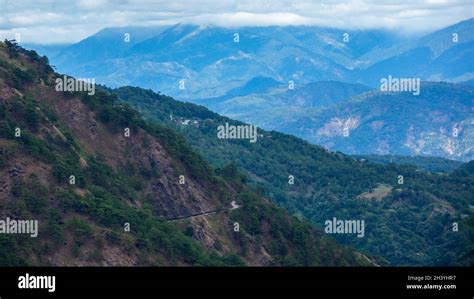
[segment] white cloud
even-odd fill
[[[293,13],[286,13],[282,12],[278,13],[265,13],[267,14],[260,13],[238,12],[236,13],[225,13],[216,15],[212,14],[206,14],[188,18],[182,18],[181,21],[199,24],[208,24],[226,27],[237,27],[250,25],[254,26],[289,25],[308,25],[312,24],[312,19]]]
[[[80,8],[91,9],[95,9],[100,7],[104,7],[107,3],[109,1],[105,0],[79,0],[76,5]]]

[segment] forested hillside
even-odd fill
[[[260,130],[257,143],[250,143],[246,140],[216,139],[217,127],[226,122],[233,124],[241,123],[218,115],[201,106],[176,101],[169,97],[139,88],[123,87],[112,91],[124,102],[131,104],[148,118],[170,127],[178,129],[195,149],[201,153],[214,165],[219,167],[233,163],[248,175],[251,182],[274,201],[291,212],[309,219],[318,226],[323,227],[326,220],[335,217],[342,219],[366,219],[366,234],[364,239],[349,235],[338,236],[339,240],[357,247],[379,257],[378,263],[389,265],[466,265],[472,263],[472,257],[464,255],[473,248],[472,237],[472,226],[468,225],[474,203],[474,175],[472,161],[463,168],[448,174],[439,174],[420,171],[415,166],[391,164],[382,165],[351,157],[338,152],[333,153],[295,137],[284,134]],[[454,223],[459,225],[459,231],[453,231]],[[294,179],[294,184],[290,184],[291,175]]]
[[[407,156],[385,155],[370,155],[364,156],[356,155],[353,157],[360,159],[366,159],[370,161],[383,164],[387,164],[394,163],[400,165],[413,165],[417,167],[417,169],[431,172],[444,173],[448,173],[453,171],[460,167],[463,163],[463,162],[436,157],[422,156]]]

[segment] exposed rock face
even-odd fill
[[[8,172],[10,175],[10,177],[15,177],[19,176],[24,173],[23,167],[21,165],[17,164],[15,164],[12,169],[11,168]]]
[[[326,123],[323,127],[317,130],[317,134],[330,137],[340,136],[349,137],[351,129],[356,129],[360,123],[360,117],[356,116],[357,117],[349,117],[346,119],[342,119],[337,117],[331,118],[330,122]]]

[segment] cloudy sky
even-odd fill
[[[291,25],[318,25],[341,28],[384,28],[403,33],[419,33],[434,30],[470,18],[474,17],[474,0],[404,0],[394,1],[372,0],[333,1],[297,0],[150,0],[68,0],[63,1],[41,0],[0,0],[0,39],[13,38],[19,33],[23,43],[40,43],[44,44],[76,42],[106,27],[121,27],[129,25],[149,26],[180,23],[206,24],[231,27],[242,26]]]

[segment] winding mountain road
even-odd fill
[[[230,208],[226,208],[210,211],[202,212],[189,215],[185,216],[181,216],[167,219],[169,221],[173,221],[189,219],[193,218],[198,217],[206,216],[215,214],[229,211],[241,208],[241,206],[235,203],[237,202],[233,201],[231,202],[231,206]]]

